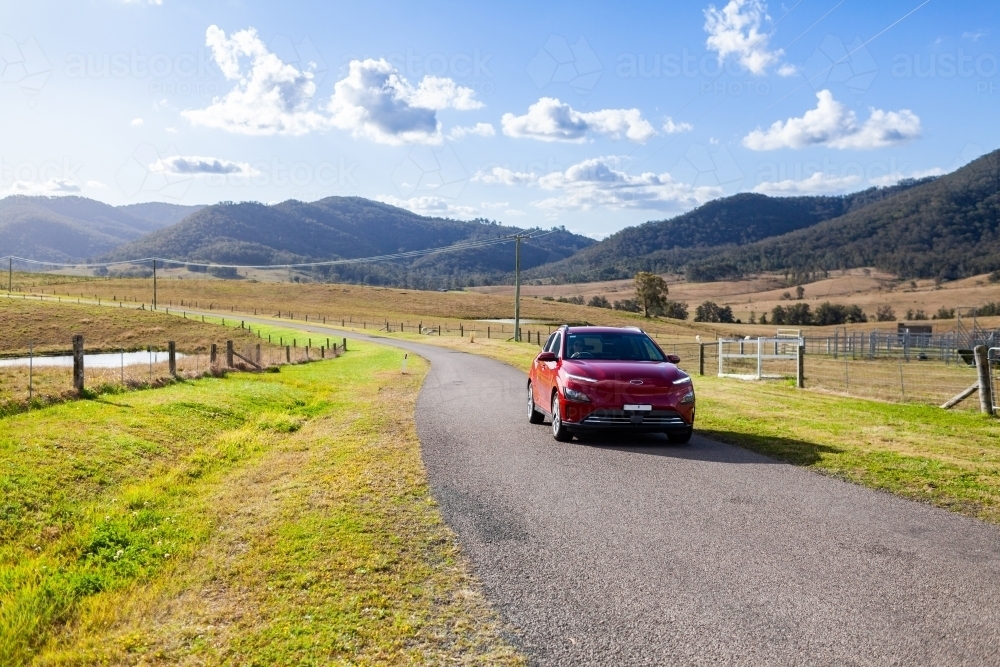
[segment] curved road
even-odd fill
[[[417,405],[417,425],[432,489],[496,610],[515,630],[511,639],[538,665],[768,664],[911,665],[1000,664],[1000,529],[985,523],[809,472],[738,448],[695,437],[690,445],[670,445],[660,436],[620,437],[584,442],[556,443],[547,426],[529,426],[524,415],[524,373],[493,360],[437,347],[380,338],[368,339],[419,353],[432,364]],[[337,330],[295,325],[318,332]]]

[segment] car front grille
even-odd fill
[[[683,427],[688,425],[676,412],[668,410],[656,410],[645,412],[633,413],[620,410],[599,409],[593,412],[580,423],[586,425],[610,425],[633,426],[637,425],[648,426]],[[643,418],[641,424],[632,422],[632,414],[641,414]]]

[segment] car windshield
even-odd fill
[[[566,352],[567,358],[575,359],[650,361],[659,362],[665,361],[664,356],[645,334],[635,333],[569,333],[567,337]]]

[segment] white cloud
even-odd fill
[[[428,196],[415,197],[408,199],[402,199],[389,195],[379,195],[375,199],[384,203],[402,208],[421,215],[440,217],[465,218],[474,218],[480,213],[475,207],[457,205],[452,201],[440,197]]]
[[[915,171],[907,175],[900,172],[895,172],[887,174],[883,176],[869,178],[868,181],[873,185],[883,187],[895,185],[902,180],[907,179],[919,179],[931,176],[939,176],[947,173],[943,168],[936,167],[928,169]]]
[[[775,121],[768,130],[756,129],[743,138],[743,145],[747,148],[760,151],[784,148],[800,148],[817,145],[840,149],[872,149],[905,144],[920,136],[921,128],[920,118],[908,109],[888,112],[872,108],[869,119],[860,124],[854,112],[835,100],[828,89],[817,92],[818,103],[816,108],[808,111],[800,118],[791,118],[786,121]]]
[[[425,76],[415,88],[386,60],[351,61],[348,75],[336,84],[328,109],[332,115],[331,123],[338,128],[351,131],[354,136],[362,136],[377,142],[396,145],[406,143],[440,143],[442,139],[436,111],[443,109],[469,110],[483,107],[482,103],[473,99],[474,92],[470,88],[458,86],[448,78]]]
[[[210,157],[176,155],[160,159],[149,165],[149,170],[154,173],[162,173],[174,175],[226,175],[235,174],[247,176],[258,175],[256,171],[252,169],[248,163],[241,163]]]
[[[495,136],[496,132],[492,124],[479,122],[472,126],[456,126],[451,129],[449,133],[449,137],[455,140],[460,140],[470,135],[485,137],[490,137]]]
[[[136,118],[132,120],[130,124],[134,127],[139,127],[144,125],[144,120],[141,118]]]
[[[776,64],[784,53],[780,48],[774,51],[768,50],[769,35],[760,31],[761,21],[768,18],[766,5],[759,0],[732,0],[720,10],[711,4],[705,11],[706,22],[704,28],[709,35],[706,41],[707,48],[717,52],[720,63],[730,56],[735,55],[740,63],[753,74],[764,74],[769,66]]]
[[[790,179],[776,182],[761,182],[753,188],[753,192],[776,196],[815,195],[846,191],[860,183],[861,179],[858,175],[839,176],[816,172],[809,177],[798,181]]]
[[[178,131],[176,128],[172,127],[166,127],[165,130],[168,133],[176,134]]]
[[[514,185],[531,184],[537,182],[538,176],[533,173],[519,172],[503,167],[494,167],[485,171],[481,170],[474,175],[471,180],[475,182],[479,182],[490,185]]]
[[[553,172],[538,179],[538,187],[548,190],[561,191],[559,195],[533,202],[535,206],[555,212],[589,210],[601,208],[670,211],[686,210],[722,194],[721,187],[695,187],[675,181],[669,173],[656,174],[649,172],[633,175],[616,169],[622,160],[616,157],[604,157],[586,160],[571,167],[564,172]]]
[[[68,179],[54,179],[43,182],[23,181],[15,181],[6,193],[12,195],[43,196],[62,196],[75,194],[81,191],[80,185]]]
[[[86,183],[87,187],[96,188],[101,188],[108,187],[104,183],[95,180],[91,180]]]
[[[270,52],[252,28],[233,33],[230,37],[213,24],[206,30],[206,44],[211,48],[216,62],[226,79],[237,82],[235,87],[223,97],[216,97],[208,108],[182,111],[182,115],[193,124],[222,129],[234,133],[256,135],[271,135],[278,134],[301,135],[329,126],[328,119],[309,108],[316,89],[312,72],[302,71],[284,63],[274,54]]]
[[[784,77],[788,77],[793,76],[799,73],[799,68],[796,66],[791,64],[785,63],[780,66],[777,71],[778,75]]]
[[[976,42],[981,38],[989,34],[989,30],[984,30],[980,28],[973,32],[963,32],[962,37],[963,39],[967,39]]]
[[[672,118],[668,116],[661,130],[667,134],[671,134],[685,132],[693,130],[693,125],[685,122],[675,123]]]
[[[501,118],[503,134],[513,137],[525,137],[545,141],[584,142],[591,134],[603,134],[615,139],[626,138],[641,143],[657,134],[651,123],[642,118],[639,109],[608,109],[591,112],[578,112],[556,98],[543,97],[529,107],[528,112],[521,117],[507,112]]]

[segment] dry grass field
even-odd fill
[[[36,354],[69,353],[72,349],[72,337],[76,334],[85,334],[85,352],[90,353],[144,350],[151,346],[154,350],[166,350],[168,341],[175,341],[180,352],[206,352],[212,343],[220,344],[231,338],[237,345],[261,342],[248,330],[226,330],[214,324],[131,308],[118,308],[86,304],[62,303],[0,296],[0,318],[4,323],[0,341],[0,357],[11,357],[27,355],[29,344],[33,344]]]
[[[340,284],[278,282],[273,280],[196,278],[186,272],[169,273],[158,280],[158,302],[161,308],[194,308],[235,315],[240,313],[326,320],[330,322],[363,323],[364,328],[404,325],[415,330],[418,325],[459,329],[459,325],[483,328],[478,321],[508,319],[513,316],[513,286],[497,286],[445,292]],[[720,325],[657,318],[647,319],[640,315],[547,300],[543,297],[605,296],[611,301],[634,297],[632,280],[565,285],[523,285],[521,314],[524,328],[545,334],[551,326],[566,323],[640,326],[662,339],[692,343],[697,338],[774,335],[774,325],[747,325],[751,313],[769,313],[775,306],[796,303],[782,297],[787,292],[794,296],[794,286],[789,286],[782,275],[765,275],[746,280],[709,283],[688,283],[678,276],[667,276],[671,298],[688,303],[692,317],[695,306],[708,299],[731,307],[742,324]],[[829,278],[805,284],[804,302],[814,308],[824,302],[860,305],[871,321],[845,327],[849,330],[895,329],[896,322],[874,322],[874,312],[879,306],[890,305],[901,322],[908,309],[923,310],[930,317],[941,307],[975,306],[1000,299],[1000,286],[981,276],[935,285],[933,281],[898,281],[892,276],[872,270],[833,271]],[[15,273],[14,287],[67,299],[123,301],[136,305],[152,302],[152,279],[63,277]],[[956,320],[927,320],[938,332],[955,329]],[[835,327],[804,327],[807,336],[831,336]],[[1000,318],[983,318],[981,324],[988,327],[1000,326]]]
[[[804,301],[813,308],[826,301],[848,305],[858,304],[873,321],[877,307],[888,304],[895,312],[898,320],[903,320],[907,310],[924,310],[929,318],[942,307],[978,306],[990,302],[1000,301],[1000,284],[990,283],[986,274],[936,285],[934,280],[900,281],[895,276],[872,269],[853,269],[831,272],[828,278],[804,284]],[[758,316],[780,305],[787,306],[791,302],[781,297],[786,292],[795,297],[795,286],[787,283],[783,275],[766,274],[742,280],[705,283],[687,283],[682,276],[666,275],[671,298],[688,303],[691,309],[706,300],[733,307],[734,316],[747,322],[752,311]],[[633,280],[555,285],[530,285],[522,287],[522,295],[533,297],[565,297],[582,296],[586,301],[595,296],[604,296],[611,301],[633,297]],[[499,296],[513,295],[513,287],[508,286],[472,287],[471,291]],[[954,321],[944,321],[940,323],[947,329],[954,327]],[[861,327],[871,329],[870,323]],[[881,326],[893,326],[890,322]]]

